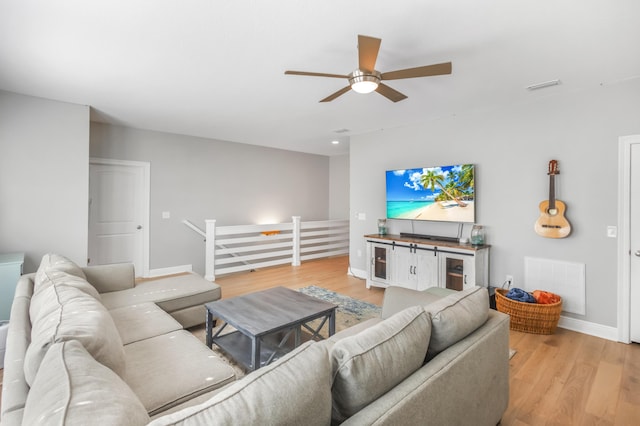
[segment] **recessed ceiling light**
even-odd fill
[[[341,142],[337,140],[333,140],[331,143],[335,145],[337,145]]]
[[[552,80],[535,84],[526,87],[526,89],[531,91],[558,85],[561,83],[560,80],[556,79],[557,80]]]

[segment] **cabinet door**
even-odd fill
[[[470,255],[447,253],[440,253],[440,286],[446,288],[460,291],[472,287],[476,285],[475,274],[475,267],[474,256]]]
[[[385,288],[389,283],[391,279],[391,257],[390,247],[387,245],[369,243],[368,248],[368,254],[370,259],[367,285],[367,289],[372,285],[384,286]]]
[[[392,261],[394,265],[394,273],[392,281],[392,284],[398,286],[412,289],[416,289],[416,284],[417,280],[415,260],[413,252],[413,249],[406,247],[402,247],[396,246],[392,251]]]
[[[425,290],[430,287],[438,287],[438,257],[435,251],[426,251],[418,249],[414,255],[414,260],[416,280],[416,290]]]

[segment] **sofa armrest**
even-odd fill
[[[120,264],[100,265],[81,268],[86,276],[88,282],[94,286],[100,293],[104,293],[123,290],[135,287],[135,276],[134,265],[131,263],[118,263]]]
[[[425,306],[437,300],[454,291],[450,290],[435,288],[422,291],[415,290],[394,286],[390,286],[385,291],[381,315],[382,320],[388,318],[398,312],[412,306]]]

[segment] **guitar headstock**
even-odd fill
[[[548,175],[555,175],[560,173],[557,166],[557,160],[550,160],[549,163],[548,167],[549,171],[548,170]]]

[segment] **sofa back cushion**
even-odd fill
[[[331,421],[331,370],[327,346],[323,343],[307,342],[277,361],[253,372],[219,392],[206,402],[156,419],[149,426],[172,425],[251,425],[265,424],[289,426],[313,426],[328,425]]]
[[[43,358],[52,343],[71,340],[78,340],[97,361],[110,368],[123,378],[125,367],[125,359],[122,341],[112,318],[106,308],[93,297],[76,288],[67,286],[50,286],[33,295],[31,302],[32,306],[31,321],[32,325],[31,336],[31,342],[25,354],[24,371],[27,383],[32,384]]]
[[[55,343],[48,350],[28,395],[22,424],[35,425],[41,424],[52,425],[87,425],[91,424],[110,425],[144,425],[150,421],[148,414],[137,397],[125,383],[113,372],[93,359],[78,341],[71,340],[67,342]]]
[[[488,293],[486,288],[476,286],[450,295],[427,305],[423,308],[431,315],[432,330],[427,359],[431,358],[465,337],[485,323],[488,317],[489,307]]]
[[[333,420],[340,422],[351,416],[394,387],[420,367],[424,361],[430,337],[431,327],[429,316],[421,306],[415,306],[403,310],[359,333],[336,342],[331,353],[333,376],[332,394],[333,398]]]

